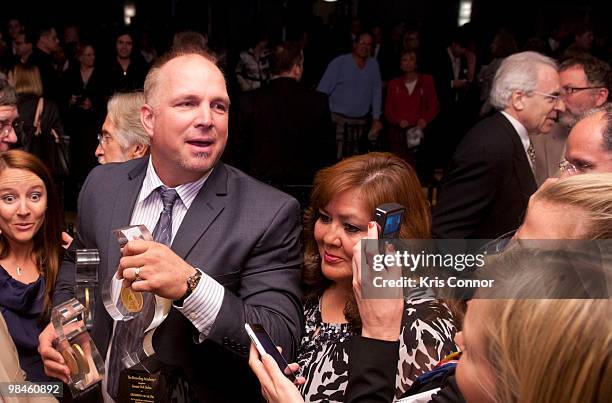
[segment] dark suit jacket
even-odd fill
[[[237,163],[248,173],[263,181],[279,184],[311,184],[315,173],[321,168],[335,161],[335,137],[328,104],[328,99],[325,94],[305,88],[293,78],[281,77],[271,80],[267,86],[242,94],[239,103],[236,130],[232,131],[237,153]]]
[[[495,238],[518,227],[521,223],[530,197],[538,189],[519,135],[509,121],[499,112],[491,117],[484,119],[470,130],[459,145],[453,157],[433,215],[433,233],[436,238],[459,239],[484,239]]]
[[[392,342],[358,336],[351,338],[348,382],[346,403],[391,403],[394,398],[397,364],[399,357],[399,342]],[[442,389],[432,397],[431,402],[442,403],[466,403],[457,386],[453,369],[449,375],[430,384],[424,384],[420,390],[413,391],[414,386],[405,393],[402,398],[439,387]]]
[[[454,76],[452,63],[446,47],[444,50],[435,55],[430,66],[424,69],[432,74],[436,88],[436,92],[440,103],[440,108],[442,112],[447,112],[447,110],[454,107],[458,102],[463,100],[467,92],[467,88],[459,89],[455,89],[450,86]],[[467,62],[465,57],[460,57],[459,79],[467,79]]]
[[[197,329],[175,308],[155,332],[153,344],[158,357],[163,364],[182,368],[188,379],[196,388],[201,401],[228,402],[258,400],[259,390],[247,363],[250,341],[243,327],[245,322],[260,323],[264,326],[289,360],[293,358],[302,327],[302,309],[300,288],[299,203],[291,197],[259,182],[232,167],[218,163],[193,202],[176,235],[171,248],[188,263],[201,269],[225,287],[222,306],[206,340],[199,345],[194,342],[198,337]],[[120,255],[117,241],[110,231],[130,224],[131,214],[145,175],[148,159],[144,158],[120,164],[105,164],[94,169],[86,181],[79,197],[78,234],[76,242],[80,247],[95,248],[100,252],[99,281],[105,284],[116,271]],[[112,330],[112,321],[105,309],[98,291],[92,336],[103,357],[106,353]],[[55,305],[73,296],[74,262],[65,260],[61,267],[54,298]]]
[[[61,102],[61,92],[59,75],[58,71],[54,68],[54,62],[52,56],[41,50],[34,44],[32,52],[27,63],[38,67],[43,85],[43,94],[45,98],[51,99],[59,105]]]

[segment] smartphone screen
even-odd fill
[[[249,324],[245,324],[245,328],[260,354],[266,353],[272,356],[281,370],[290,380],[295,381],[295,375],[284,358],[278,350],[276,346],[262,325],[258,324]]]
[[[403,211],[387,215],[384,226],[383,231],[383,235],[391,234],[395,234],[399,235],[400,228],[401,224],[401,219],[403,214]]]

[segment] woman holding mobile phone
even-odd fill
[[[377,226],[373,222],[375,208],[384,203],[396,202],[407,208],[401,222],[400,237],[406,239],[427,239],[430,235],[430,211],[414,171],[406,162],[390,153],[372,153],[348,158],[316,174],[309,208],[306,213],[304,233],[305,257],[303,280],[306,290],[305,315],[305,331],[298,350],[298,361],[306,383],[300,388],[305,401],[345,402],[348,377],[350,341],[357,335],[368,337],[360,313],[362,306],[356,299],[353,290],[353,266],[361,264],[353,259],[354,247]],[[421,298],[405,300],[399,340],[399,357],[396,380],[396,396],[400,396],[419,375],[427,371],[443,357],[456,349],[453,339],[456,329],[455,318],[446,304],[433,298]],[[398,338],[391,331],[389,337]]]

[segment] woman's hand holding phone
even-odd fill
[[[362,242],[358,242],[354,247],[352,264],[353,270],[353,288],[362,323],[362,336],[375,339],[391,341],[397,341],[400,335],[401,321],[404,309],[403,293],[401,288],[391,289],[387,291],[392,298],[362,298]],[[366,265],[371,266],[374,255],[379,253],[377,242],[370,241],[365,243]],[[380,274],[387,279],[401,278],[401,269],[394,266],[384,268]],[[364,239],[378,240],[379,236],[379,226],[373,221],[368,224],[368,234]],[[384,248],[386,254],[396,253],[393,245],[389,243]],[[397,295],[393,295],[393,289],[397,291]],[[370,267],[364,268],[371,271]]]
[[[283,373],[274,359],[268,354],[260,355],[254,343],[251,344],[249,359],[249,365],[257,377],[261,385],[262,394],[268,403],[302,403],[304,402],[299,391],[296,386],[305,383],[305,378],[301,376],[296,377],[295,384],[290,381]],[[290,363],[289,367],[294,373],[299,371],[299,365],[295,363]]]

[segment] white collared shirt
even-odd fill
[[[203,274],[198,285],[191,295],[184,302],[183,307],[174,307],[180,312],[200,331],[200,343],[207,336],[221,307],[224,294],[224,287],[204,273]],[[151,157],[148,163],[147,170],[140,193],[135,204],[130,223],[131,225],[144,224],[152,233],[163,209],[163,205],[160,194],[155,190],[164,184],[155,171]],[[173,207],[172,222],[172,242],[190,206],[210,175],[211,171],[197,181],[180,185],[175,188],[179,196]]]
[[[198,342],[202,342],[208,335],[221,307],[224,295],[224,287],[202,271],[202,276],[196,288],[189,297],[185,299],[183,307],[173,306],[179,311],[200,331]],[[164,184],[156,173],[150,156],[147,171],[130,220],[130,225],[144,224],[152,234],[163,207],[163,203],[160,194],[155,190]],[[212,170],[197,181],[180,185],[174,188],[179,196],[173,206],[172,219],[172,228],[171,241],[173,241],[189,208],[210,175]],[[114,402],[107,392],[107,371],[102,382],[102,394],[105,402]],[[115,323],[113,329],[105,361],[106,369],[108,367],[115,329]]]
[[[531,144],[526,128],[515,118],[505,111],[500,111],[509,121],[517,132],[519,136],[529,163],[533,172],[535,168],[532,164],[532,162],[528,152],[529,145]]]

